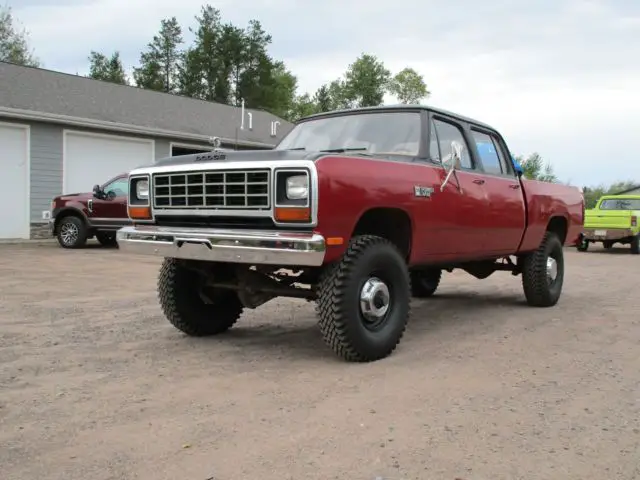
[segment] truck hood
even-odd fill
[[[320,152],[296,150],[239,150],[237,151],[224,151],[193,154],[165,158],[139,168],[144,168],[160,166],[171,166],[210,162],[219,163],[223,164],[240,161],[272,161],[314,160],[329,154]]]
[[[54,198],[54,200],[59,201],[84,201],[93,198],[93,193],[89,193],[83,192],[85,193],[74,193],[61,195]]]

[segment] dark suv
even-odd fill
[[[85,245],[87,240],[94,237],[104,246],[117,246],[116,233],[118,229],[131,223],[127,210],[127,191],[128,183],[127,174],[123,173],[113,178],[102,185],[95,185],[92,193],[85,193],[67,194],[55,197],[52,201],[51,207],[50,228],[51,234],[57,238],[60,245],[64,248],[79,248]]]

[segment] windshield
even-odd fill
[[[295,126],[276,148],[278,150],[296,149],[314,151],[333,150],[340,151],[344,149],[357,151],[361,149],[367,153],[388,154],[417,156],[419,151],[421,126],[421,117],[419,112],[403,112],[366,113],[348,114],[305,121]]]
[[[604,199],[599,208],[602,210],[640,210],[640,199]]]

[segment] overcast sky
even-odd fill
[[[408,65],[422,73],[432,94],[426,103],[480,119],[500,129],[515,154],[528,154],[536,150],[553,164],[557,174],[564,180],[579,185],[630,179],[640,183],[640,156],[637,142],[640,138],[640,0],[628,0],[405,0],[385,1],[377,0],[225,0],[210,3],[221,10],[224,19],[243,26],[252,18],[258,19],[273,37],[272,56],[283,60],[298,77],[301,91],[311,91],[342,74],[350,62],[363,52],[375,54],[394,72]],[[158,30],[161,18],[176,16],[184,28],[191,27],[203,1],[192,0],[8,0],[14,14],[30,32],[31,43],[46,68],[81,74],[87,73],[87,57],[91,48],[106,53],[119,50],[127,67],[137,64],[139,53]]]

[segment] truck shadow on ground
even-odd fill
[[[218,342],[232,348],[231,355],[269,359],[293,358],[298,359],[337,359],[323,341],[314,313],[313,306],[310,306],[299,312],[294,319],[288,319],[286,324],[269,323],[252,326],[243,325],[242,318],[232,330],[218,337],[192,339],[197,345],[208,346]],[[413,300],[411,316],[403,344],[408,338],[418,342],[426,336],[435,334],[450,337],[451,331],[458,329],[469,330],[469,326],[482,320],[484,332],[488,328],[498,328],[510,317],[504,310],[517,310],[521,308],[528,308],[521,295],[464,293],[455,293],[442,293],[425,300]],[[501,312],[496,316],[496,308]]]
[[[626,247],[613,247],[610,249],[605,249],[603,248],[599,249],[595,249],[591,251],[584,253],[587,254],[591,253],[596,254],[604,255],[602,254],[613,255],[631,255],[630,249],[627,245]]]

